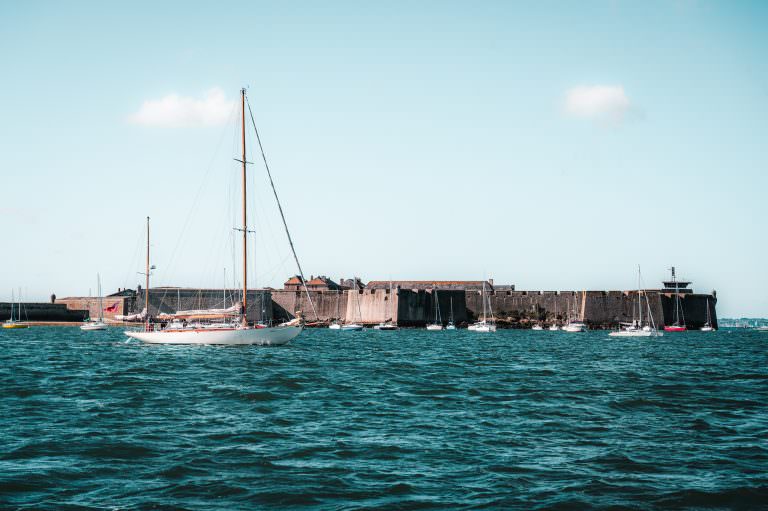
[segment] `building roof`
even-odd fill
[[[310,276],[310,279],[305,282],[307,287],[318,288],[326,288],[331,290],[335,290],[339,289],[339,285],[326,276],[322,275],[315,276]],[[284,283],[284,287],[286,288],[302,286],[302,280],[300,276],[294,275]]]

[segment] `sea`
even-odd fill
[[[72,327],[34,327],[27,330],[0,331],[0,509],[111,510],[305,509],[309,510],[508,509],[768,509],[768,332],[740,329],[672,334],[656,339],[610,338],[605,331],[578,333],[502,329],[494,334],[406,329],[394,332],[307,330],[285,347],[150,346],[126,337],[120,328],[88,333]]]

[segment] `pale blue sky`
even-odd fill
[[[202,101],[211,89],[221,89],[230,103],[246,85],[306,273],[381,279],[474,279],[486,276],[527,289],[620,289],[634,286],[636,264],[642,264],[646,282],[655,286],[672,263],[701,291],[718,290],[720,316],[768,315],[768,274],[765,270],[768,106],[768,2],[442,2],[345,2],[201,3],[5,2],[0,5],[0,146],[2,239],[0,297],[21,286],[29,299],[86,294],[100,271],[107,290],[137,285],[144,217],[152,216],[155,285],[218,286],[233,266],[230,241],[237,169],[236,121],[177,127],[130,121],[145,103],[173,95]],[[257,215],[256,284],[278,286],[295,270],[259,165],[253,165],[253,195]],[[569,90],[586,110],[566,106]]]

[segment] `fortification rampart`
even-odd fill
[[[305,291],[281,290],[272,290],[271,294],[275,321],[295,318],[295,313],[300,310],[307,321],[323,321],[340,320],[346,322],[358,322],[369,326],[390,320],[401,326],[423,326],[434,319],[434,304],[432,291],[404,289],[371,289],[337,291],[331,290],[309,292],[317,313],[317,317],[313,314]],[[437,292],[443,322],[447,323],[453,303],[454,321],[458,324],[467,321],[465,298],[465,291],[452,291]]]
[[[513,322],[524,321],[565,322],[569,317],[584,321],[592,327],[612,328],[622,323],[631,322],[637,314],[638,295],[636,291],[494,291],[486,293],[486,298],[496,316]],[[680,293],[681,309],[689,328],[700,328],[707,320],[707,303],[709,306],[712,325],[717,327],[717,319],[715,309],[717,298],[710,294]],[[674,294],[662,293],[658,291],[647,291],[648,304],[643,300],[643,316],[647,315],[648,306],[658,327],[674,323]],[[481,293],[476,291],[467,291],[466,302],[469,316],[476,319],[482,313],[482,304]]]
[[[329,321],[337,319],[346,320],[347,300],[346,292],[334,290],[311,291],[309,292],[318,317],[313,313],[305,291],[285,290],[271,290],[273,318],[276,321],[285,321],[294,318],[298,310],[308,322],[317,321]]]
[[[22,321],[66,322],[80,322],[84,321],[88,314],[87,310],[69,310],[66,304],[50,303],[22,303],[20,316]],[[4,321],[10,319],[11,313],[11,303],[0,303],[0,321]],[[14,302],[13,310],[15,320],[19,318],[18,304]]]

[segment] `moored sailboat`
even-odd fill
[[[89,317],[80,328],[81,330],[88,331],[104,330],[107,329],[107,325],[104,321],[103,314],[103,303],[101,286],[99,274],[97,272],[97,283],[98,303],[99,315],[98,319],[94,320]]]
[[[567,314],[568,318],[566,324],[562,328],[563,331],[573,333],[586,332],[587,328],[586,324],[581,320],[577,320],[571,316],[570,306]],[[575,312],[576,298],[574,294],[574,316],[576,316]]]
[[[700,328],[700,331],[706,332],[710,332],[715,330],[713,326],[712,325],[710,308],[709,303],[709,298],[707,298],[706,301],[706,321],[705,325]]]
[[[684,312],[682,311],[682,307],[679,290],[677,283],[674,265],[671,269],[672,280],[674,287],[675,311],[675,322],[671,325],[665,325],[664,331],[669,332],[683,332],[688,330],[685,322]]]
[[[632,323],[617,331],[608,334],[612,337],[656,337],[664,335],[656,329],[647,295],[641,288],[641,277],[640,268],[638,265],[637,316],[634,315],[635,310],[633,306],[633,319]],[[642,302],[644,296],[647,307],[647,324],[643,325],[643,309]]]
[[[14,318],[14,295],[12,289],[11,310],[10,318],[3,323],[2,327],[5,329],[24,329],[28,328],[28,324],[21,322],[21,288],[19,288],[19,298],[17,310],[17,318]]]
[[[345,323],[340,325],[338,329],[345,331],[361,331],[365,328],[362,324],[362,315],[359,295],[360,291],[357,287],[358,278],[354,276],[353,281],[355,287],[354,294],[356,303],[357,315],[359,322],[354,321],[354,319],[349,323]],[[349,293],[353,292],[351,289]]]
[[[385,296],[385,320],[374,327],[375,330],[386,331],[394,331],[400,329],[392,320],[390,313],[390,304],[394,296],[393,291],[392,284],[390,281],[389,288],[389,296]]]
[[[249,324],[247,317],[247,293],[248,289],[247,268],[247,222],[246,177],[245,108],[245,89],[241,89],[242,153],[242,179],[242,228],[237,230],[242,231],[242,242],[243,286],[241,303],[235,306],[238,315],[229,319],[225,314],[221,323],[205,323],[197,322],[189,323],[184,319],[177,317],[165,326],[151,322],[149,303],[150,252],[149,247],[149,217],[147,217],[147,228],[145,304],[146,316],[143,331],[125,331],[128,336],[148,343],[169,344],[280,345],[285,344],[300,334],[304,325],[300,318],[272,327],[261,324]],[[286,226],[286,232],[293,251],[293,246]],[[294,256],[298,265],[298,259]]]
[[[482,314],[482,320],[468,326],[468,331],[481,332],[496,332],[496,325],[492,310],[490,310],[490,321],[487,317],[487,308],[490,309],[490,303],[486,303],[487,298],[485,288],[485,281],[483,281],[481,296],[482,305],[483,309]]]
[[[555,308],[554,319],[553,317],[552,323],[548,328],[549,331],[558,331],[560,330],[560,326],[558,324],[558,313],[557,292],[555,295]]]
[[[433,300],[435,304],[434,310],[435,314],[433,323],[427,325],[426,329],[430,331],[442,331],[443,329],[442,319],[441,318],[439,305],[438,292],[435,288],[432,295]]]
[[[454,322],[453,305],[453,298],[451,295],[450,300],[450,312],[449,321],[445,328],[447,330],[456,330],[456,327]]]

